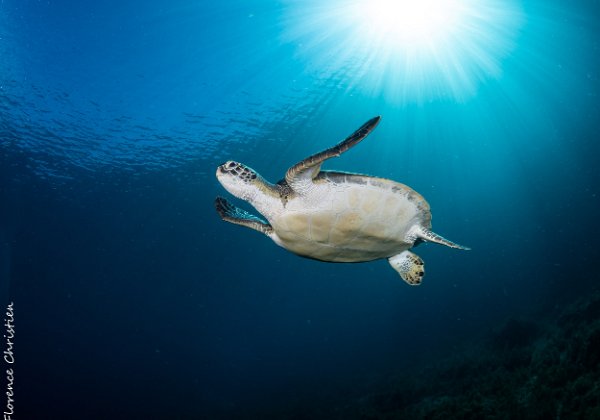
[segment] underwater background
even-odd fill
[[[395,21],[368,26],[367,9],[359,0],[138,1],[3,0],[0,4],[0,277],[2,309],[14,302],[14,364],[1,366],[14,369],[14,417],[25,419],[446,418],[600,418],[599,186],[600,182],[600,5],[597,0],[463,1],[464,23],[454,32],[421,45]],[[376,114],[383,120],[368,139],[342,156],[324,163],[324,168],[371,174],[407,184],[423,195],[432,207],[434,231],[473,250],[458,251],[432,244],[419,245],[416,252],[424,259],[427,273],[420,287],[408,287],[385,261],[356,264],[329,264],[297,257],[256,232],[222,222],[213,208],[216,195],[230,197],[213,176],[218,165],[229,159],[244,162],[273,183],[302,158],[335,144]],[[2,373],[2,395],[8,382]]]

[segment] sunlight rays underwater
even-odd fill
[[[383,114],[383,122],[375,134],[390,141],[378,142],[377,155],[403,153],[404,172],[392,174],[396,161],[379,159],[387,176],[403,176],[432,152],[459,158],[479,153],[485,144],[492,145],[483,154],[493,153],[495,148],[528,148],[518,143],[528,136],[545,137],[548,144],[558,137],[561,127],[581,117],[596,83],[592,67],[594,40],[588,34],[594,17],[557,2],[528,2],[488,0],[427,0],[414,7],[404,1],[284,0],[280,1],[234,2],[224,5],[190,4],[165,12],[150,3],[138,26],[108,27],[121,38],[131,40],[133,45],[113,53],[132,57],[117,66],[100,52],[108,50],[102,39],[95,41],[104,48],[84,48],[76,38],[50,44],[59,49],[47,55],[47,47],[37,35],[28,39],[16,14],[2,17],[0,24],[8,33],[0,49],[8,54],[4,63],[15,75],[3,72],[1,105],[6,107],[4,125],[19,141],[7,139],[8,146],[44,155],[32,164],[37,173],[68,175],[76,166],[91,172],[111,169],[136,172],[166,168],[174,170],[198,159],[223,160],[242,148],[268,162],[297,160],[334,142],[372,115]],[[65,73],[63,62],[50,59],[79,48],[82,52]],[[125,12],[113,11],[116,23],[128,17]],[[437,5],[439,12],[428,15],[428,11]],[[26,135],[34,129],[39,135]]]
[[[464,101],[476,94],[479,84],[487,79],[498,79],[502,72],[501,61],[513,50],[525,17],[519,4],[513,1],[483,0],[426,0],[422,2],[378,0],[339,0],[327,2],[315,1],[289,3],[284,39],[296,43],[298,55],[308,61],[324,78],[341,70],[352,82],[348,89],[357,88],[376,95],[383,94],[390,103],[423,102],[443,98]]]
[[[319,124],[323,140],[327,138],[328,126],[340,126],[351,115],[360,114],[362,119],[381,113],[384,118],[376,134],[385,138],[380,147],[397,156],[402,155],[404,170],[387,176],[406,176],[406,171],[438,156],[464,173],[453,175],[473,177],[473,182],[488,178],[505,184],[517,181],[525,167],[544,168],[549,158],[554,164],[560,160],[565,167],[576,167],[581,157],[568,139],[570,127],[584,124],[586,105],[592,105],[598,81],[592,70],[596,64],[589,52],[597,48],[588,34],[596,19],[573,6],[568,8],[557,2],[533,2],[525,4],[515,1],[429,0],[421,4],[430,8],[437,4],[445,10],[455,10],[446,22],[438,16],[424,18],[425,9],[406,11],[414,20],[423,19],[420,24],[449,25],[446,29],[439,27],[429,30],[412,23],[413,33],[395,26],[403,22],[401,6],[408,7],[406,2],[364,2],[359,0],[322,2],[289,0],[285,4],[281,29],[282,42],[295,45],[295,58],[306,72],[321,80],[334,78],[339,91],[324,104],[326,122]],[[396,162],[381,161],[377,165],[395,172]],[[309,149],[326,146],[322,141],[308,140],[314,142]],[[383,9],[369,11],[369,7],[390,7],[388,16]],[[495,174],[504,173],[501,181]]]

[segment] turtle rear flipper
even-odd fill
[[[412,239],[420,238],[425,241],[435,243],[457,249],[464,250],[472,250],[468,247],[466,247],[453,242],[431,231],[420,226],[416,226],[414,233],[410,233],[417,238]]]
[[[407,250],[389,258],[388,260],[390,264],[400,275],[403,280],[410,285],[420,285],[424,274],[424,262],[420,257],[413,253]]]
[[[250,228],[258,231],[268,236],[270,236],[273,231],[272,226],[258,217],[246,211],[235,206],[222,197],[217,197],[215,201],[215,207],[222,220]]]

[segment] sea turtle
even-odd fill
[[[379,116],[368,121],[350,136],[335,146],[306,158],[288,169],[284,179],[272,185],[252,169],[238,162],[228,161],[217,168],[216,177],[228,192],[252,205],[267,221],[236,207],[220,196],[216,198],[215,208],[223,220],[259,231],[287,250],[301,256],[328,262],[361,262],[386,258],[404,281],[411,285],[420,285],[424,274],[424,264],[421,258],[409,250],[422,241],[432,242],[459,249],[469,249],[452,242],[432,232],[430,207],[423,197],[408,186],[386,179],[351,173],[321,170],[322,163],[327,159],[339,156],[360,142],[376,127],[380,120]]]

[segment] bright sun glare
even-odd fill
[[[363,17],[373,32],[379,32],[380,36],[390,37],[390,42],[406,43],[407,46],[421,43],[433,42],[439,37],[443,36],[445,32],[450,32],[460,17],[460,11],[458,2],[450,0],[374,0],[367,2],[355,4],[357,17]]]
[[[292,1],[285,38],[297,45],[299,54],[311,69],[323,77],[346,78],[348,89],[360,89],[399,102],[420,102],[440,98],[452,98],[461,102],[474,95],[482,81],[501,77],[501,61],[510,53],[524,17],[514,0],[313,0]]]

